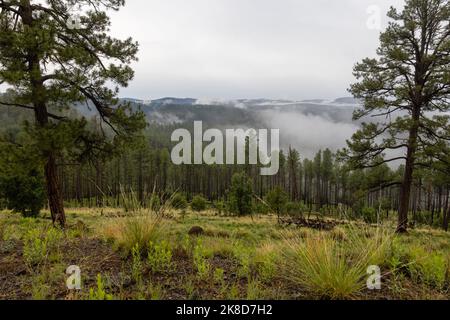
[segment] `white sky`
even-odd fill
[[[114,36],[121,38],[131,36],[140,43],[139,62],[133,65],[136,72],[135,80],[120,92],[120,96],[144,99],[153,99],[167,96],[217,99],[264,98],[297,100],[318,98],[331,99],[349,95],[346,90],[353,81],[352,70],[354,64],[365,57],[375,55],[380,30],[368,29],[367,22],[371,16],[367,11],[371,6],[379,6],[382,29],[387,23],[386,13],[390,5],[401,6],[404,0],[127,0],[124,8],[112,14],[112,31]]]
[[[404,3],[400,0],[127,0],[125,8],[113,15],[113,34],[122,38],[130,35],[140,42],[140,61],[135,65],[136,77],[129,87],[121,91],[121,96],[125,96],[146,99],[168,96],[199,98],[203,97],[227,99],[240,98],[281,98],[290,99],[333,98],[349,95],[346,90],[353,80],[352,67],[358,61],[367,56],[374,56],[378,43],[379,30],[371,30],[366,26],[370,15],[367,11],[370,6],[377,5],[381,10],[382,27],[387,23],[386,13],[390,5],[400,6]]]

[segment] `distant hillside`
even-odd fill
[[[154,129],[160,125],[172,127],[180,127],[191,128],[193,121],[202,121],[205,127],[222,129],[233,128],[280,129],[281,137],[280,143],[284,149],[292,146],[301,151],[306,156],[313,157],[317,150],[328,148],[335,150],[345,146],[345,142],[358,129],[358,124],[352,121],[353,112],[358,105],[356,100],[352,98],[339,98],[335,100],[316,99],[304,101],[274,100],[268,99],[244,99],[225,101],[219,101],[189,98],[164,98],[151,101],[144,101],[132,98],[125,98],[121,101],[129,103],[133,110],[139,110],[144,112],[150,124],[155,124]],[[32,120],[33,116],[30,111],[14,108],[3,108],[0,118],[0,125],[5,129],[16,130],[18,125],[26,119]],[[90,118],[97,114],[94,106],[79,103],[75,107],[76,111],[71,115],[81,115]]]
[[[224,101],[205,100],[201,100],[190,98],[169,98],[171,97],[148,101],[127,98],[122,100],[131,104],[133,109],[143,111],[147,116],[149,122],[161,124],[172,124],[196,121],[202,121],[212,126],[221,126],[225,125],[240,126],[247,126],[264,125],[265,121],[260,115],[269,111],[275,111],[279,113],[292,113],[301,114],[307,116],[313,116],[324,117],[334,122],[341,122],[350,123],[352,119],[353,110],[357,107],[357,100],[350,98],[341,98],[331,101],[320,99],[301,101],[301,102],[286,100],[254,99],[244,99]]]
[[[343,98],[339,98],[334,101],[335,103],[344,104],[359,104],[360,102],[356,99],[352,97],[345,97]]]

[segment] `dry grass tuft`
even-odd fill
[[[351,299],[365,287],[367,278],[367,268],[372,265],[382,265],[387,258],[392,238],[390,233],[379,227],[370,239],[365,236],[366,232],[351,227],[345,231],[345,240],[337,240],[335,233],[319,233],[303,238],[287,238],[282,249],[282,260],[281,264],[282,274],[286,279],[306,290],[318,298],[341,299]]]
[[[127,217],[123,218],[115,218],[102,225],[99,231],[102,236],[108,240],[113,241],[119,249],[123,250],[126,254],[130,253],[133,247],[137,244],[141,250],[146,250],[149,243],[151,242],[155,242],[162,236],[164,225],[162,218],[156,215],[148,214],[149,215]]]

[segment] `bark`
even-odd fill
[[[446,206],[444,210],[443,217],[443,223],[442,228],[447,232],[448,232],[449,222],[450,211],[449,200],[449,191],[447,187],[446,205],[444,206]]]
[[[449,226],[450,206],[446,211],[445,215],[444,213],[443,225],[443,229],[447,232],[448,232]]]
[[[28,71],[30,78],[30,84],[32,99],[35,111],[35,119],[38,126],[42,128],[48,126],[49,120],[46,103],[46,89],[43,83],[39,57],[35,50],[30,49],[28,53]],[[43,155],[46,160],[45,167],[44,166],[47,193],[52,219],[54,224],[58,224],[60,227],[65,228],[66,222],[61,191],[59,187],[55,153],[51,150],[44,150]],[[33,26],[33,14],[30,2],[29,0],[23,0],[22,3],[23,8],[21,14],[24,25]]]
[[[53,223],[63,228],[66,226],[66,221],[63,203],[58,181],[56,161],[54,156],[51,152],[48,156],[46,165],[45,166],[45,174],[47,190],[48,199]]]
[[[412,184],[413,180],[413,176],[415,159],[417,147],[418,132],[420,115],[420,108],[415,106],[413,114],[413,123],[410,130],[408,144],[404,177],[401,189],[400,201],[398,219],[397,233],[406,233],[408,228],[408,216]]]

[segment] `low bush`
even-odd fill
[[[58,254],[59,245],[63,235],[61,231],[53,228],[51,228],[47,231],[43,232],[41,230],[35,229],[28,231],[24,238],[23,256],[26,264],[30,267],[40,265],[44,263],[53,255]]]
[[[196,268],[198,277],[203,280],[206,280],[209,276],[211,272],[211,266],[207,258],[206,252],[200,240],[199,239],[193,250],[193,260],[195,268]]]
[[[286,212],[289,216],[296,217],[302,217],[304,212],[308,211],[308,209],[303,203],[299,202],[288,202],[286,205]]]
[[[224,270],[221,268],[216,268],[214,272],[214,276],[213,276],[215,284],[223,286],[225,284],[224,275]]]
[[[25,217],[30,217],[35,218],[39,215],[40,211],[44,206],[46,199],[46,194],[43,179],[43,175],[37,170],[33,170],[24,174],[17,174],[10,176],[0,178],[0,196],[5,197],[7,207],[15,212],[21,213]]]
[[[378,222],[378,216],[377,211],[375,208],[371,207],[363,207],[361,211],[361,215],[364,221],[364,222],[373,224]]]
[[[177,193],[173,195],[170,203],[172,208],[176,209],[183,210],[187,209],[188,205],[188,203],[185,196],[184,195],[180,193]]]
[[[148,250],[147,261],[150,268],[153,273],[166,271],[171,269],[172,255],[172,251],[169,245],[165,240],[159,243],[155,243],[151,242],[148,245]]]
[[[203,197],[204,196],[198,195],[193,198],[191,203],[191,207],[193,211],[199,212],[203,211],[207,209],[207,200]]]
[[[132,268],[131,266],[132,272],[132,278],[137,284],[141,284],[142,280],[142,268],[141,251],[138,244],[136,244],[132,249]]]
[[[271,210],[278,215],[283,215],[286,211],[286,206],[288,202],[288,196],[286,192],[280,187],[276,187],[276,188],[270,191],[266,196],[266,201],[270,207]]]
[[[225,201],[221,200],[218,200],[213,202],[213,206],[215,210],[218,215],[223,215],[221,214],[227,213],[227,207]]]
[[[277,272],[277,260],[276,247],[270,244],[266,244],[257,250],[255,255],[254,262],[257,268],[258,275],[261,281],[265,283],[269,283],[275,276]]]
[[[89,300],[101,300],[99,301],[106,300],[113,300],[113,295],[108,293],[107,292],[105,288],[105,281],[99,273],[97,276],[97,286],[95,289],[91,288],[89,292]]]
[[[448,262],[445,256],[441,253],[427,252],[421,247],[413,247],[410,251],[410,260],[409,269],[411,276],[416,282],[420,282],[432,287],[439,289],[443,289],[445,287],[447,279],[447,274]]]

